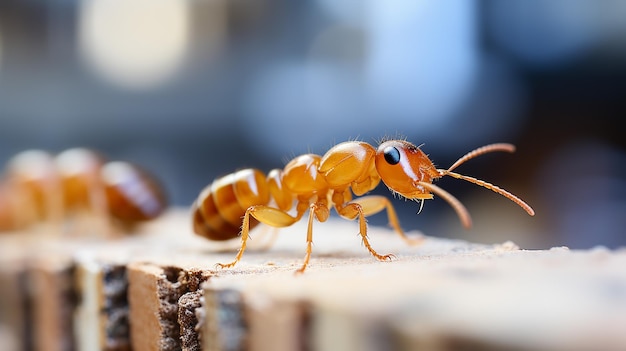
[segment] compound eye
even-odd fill
[[[383,151],[384,157],[387,163],[391,165],[399,164],[400,160],[400,153],[397,148],[390,146],[386,147]]]

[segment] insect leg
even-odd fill
[[[390,200],[383,196],[372,195],[358,198],[351,202],[360,204],[363,210],[364,217],[367,217],[386,209],[388,217],[389,223],[392,227],[408,245],[417,245],[423,243],[423,237],[411,238],[406,235],[400,226],[398,218],[394,208]]]
[[[246,248],[248,237],[249,239],[250,221],[250,215],[262,223],[274,227],[286,227],[291,225],[298,221],[302,216],[303,213],[299,213],[294,217],[285,212],[285,211],[264,205],[256,205],[248,208],[245,213],[243,220],[241,234],[241,246],[234,261],[226,264],[218,263],[216,266],[220,268],[226,268],[233,267],[241,258]]]
[[[376,258],[381,261],[391,260],[394,256],[390,254],[385,255],[381,255],[376,252],[371,246],[367,238],[367,225],[365,217],[366,217],[363,206],[355,201],[340,205],[336,205],[336,209],[339,215],[345,218],[352,220],[358,217],[359,219],[360,234],[362,238],[364,244],[369,252]],[[366,204],[369,201],[365,200]]]
[[[309,262],[311,254],[312,248],[312,239],[313,219],[314,217],[318,219],[318,221],[323,222],[327,220],[329,216],[329,209],[327,203],[323,202],[315,202],[310,205],[309,212],[309,216],[307,230],[307,247],[305,257],[302,264],[301,268],[296,271],[297,274],[304,272]]]

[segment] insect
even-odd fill
[[[463,226],[467,228],[471,227],[471,218],[466,208],[454,196],[432,183],[438,178],[449,176],[467,181],[489,189],[509,199],[533,216],[535,211],[521,199],[505,190],[487,182],[453,172],[461,164],[480,155],[497,151],[514,152],[515,146],[505,143],[490,144],[476,149],[466,154],[447,169],[438,169],[420,148],[405,140],[389,140],[381,143],[377,148],[365,142],[351,141],[340,143],[330,149],[325,155],[305,154],[292,159],[283,169],[274,169],[266,175],[256,169],[244,169],[217,179],[202,191],[192,206],[193,226],[194,232],[211,240],[228,240],[241,235],[241,246],[233,262],[216,265],[221,268],[233,267],[240,260],[246,248],[250,230],[260,222],[273,227],[285,227],[294,224],[309,212],[306,242],[306,252],[302,265],[296,272],[305,272],[311,256],[314,219],[324,223],[329,217],[330,209],[334,207],[339,216],[352,220],[358,219],[359,230],[364,246],[378,260],[385,261],[394,258],[391,254],[381,255],[374,250],[368,241],[366,217],[386,210],[390,225],[406,241],[411,242],[401,228],[395,211],[389,199],[379,195],[362,196],[376,187],[381,180],[392,192],[405,198],[421,202],[439,196],[448,202],[456,212]],[[295,214],[290,213],[292,208],[295,202]]]
[[[103,156],[91,150],[80,148],[72,148],[54,156],[42,150],[30,150],[19,153],[8,162],[0,186],[0,229],[9,230],[25,229],[37,223],[60,223],[78,213],[89,212],[96,217],[108,222],[112,221],[121,227],[129,227],[139,222],[155,218],[163,212],[167,205],[164,191],[154,178],[145,171],[129,163],[117,161],[106,161]]]

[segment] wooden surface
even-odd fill
[[[5,346],[7,350],[23,350],[32,348],[31,328],[32,324],[31,316],[29,313],[31,300],[28,292],[26,288],[26,273],[27,269],[25,260],[14,258],[0,247],[0,251],[3,255],[0,258],[0,329],[2,332],[0,335],[0,342]]]
[[[131,264],[129,278],[133,282],[129,290],[129,304],[132,305],[130,317],[131,322],[131,343],[134,350],[155,350],[166,349],[163,345],[163,335],[164,333],[162,319],[159,314],[160,306],[160,300],[158,294],[158,283],[162,270],[158,267],[141,265],[143,266],[134,268]]]
[[[520,250],[512,243],[486,246],[428,238],[420,248],[399,248],[395,262],[366,262],[357,254],[338,263],[331,257],[318,258],[307,274],[295,278],[290,272],[276,272],[265,276],[255,275],[243,279],[225,274],[208,281],[206,295],[227,289],[238,291],[245,302],[250,345],[272,345],[272,350],[290,350],[304,342],[313,349],[369,350],[414,349],[444,350],[471,347],[479,349],[565,350],[626,350],[626,251],[612,252],[602,248],[586,251],[571,251],[565,248],[537,251]],[[246,269],[263,271],[265,267],[249,265]],[[270,329],[278,332],[269,336]]]
[[[294,274],[304,258],[306,230],[304,222],[282,230],[270,250],[259,250],[272,235],[261,228],[254,231],[250,248],[236,267],[217,271],[214,264],[233,260],[238,243],[213,243],[191,235],[185,214],[178,213],[147,227],[144,234],[104,243],[85,240],[80,244],[46,245],[45,254],[35,256],[52,259],[51,251],[71,259],[78,267],[86,262],[97,265],[128,264],[129,300],[131,335],[136,350],[161,350],[162,316],[158,314],[159,282],[164,279],[177,286],[188,286],[179,293],[202,294],[202,306],[193,311],[194,304],[184,304],[187,313],[195,313],[199,326],[181,330],[186,335],[195,328],[204,350],[396,350],[507,349],[530,350],[626,350],[626,251],[597,248],[581,251],[558,248],[543,250],[523,250],[507,240],[503,231],[501,243],[479,244],[427,237],[422,246],[409,247],[394,233],[384,228],[372,227],[370,234],[371,245],[381,254],[394,253],[396,257],[392,262],[380,262],[373,258],[361,244],[356,223],[333,218],[327,223],[315,224],[313,253],[309,267],[303,276]],[[16,257],[0,259],[0,277],[10,277],[23,260],[31,260],[31,245]],[[3,317],[2,336],[21,346],[21,338],[13,336],[7,311],[0,311]],[[201,287],[179,279],[190,272],[199,272],[209,278]],[[6,252],[16,241],[0,237],[0,252]],[[163,272],[172,268],[180,275],[174,279]],[[50,299],[48,308],[55,311],[55,302]],[[59,272],[55,265],[48,265],[50,272]],[[59,315],[57,323],[71,323]],[[38,295],[51,292],[33,291],[36,302]],[[179,339],[172,348],[183,347]],[[1,294],[2,300],[16,294]]]

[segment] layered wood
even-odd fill
[[[0,246],[0,331],[0,341],[7,350],[29,350],[33,348],[32,341],[33,326],[32,317],[32,300],[27,280],[28,261],[22,258],[15,257]]]
[[[371,227],[371,245],[382,254],[396,254],[393,262],[377,262],[361,244],[356,223],[332,220],[315,226],[313,254],[307,271],[301,275],[294,274],[305,254],[305,225],[301,223],[281,231],[273,248],[258,251],[270,237],[260,228],[252,233],[251,247],[235,267],[224,270],[215,269],[215,264],[233,260],[238,242],[214,244],[192,235],[185,216],[182,221],[162,222],[153,233],[105,243],[89,241],[41,246],[33,253],[30,239],[26,249],[16,240],[0,240],[0,340],[7,350],[405,350],[502,349],[531,350],[626,350],[626,250],[596,249],[579,251],[557,248],[546,250],[523,250],[508,242],[487,245],[427,237],[422,246],[408,247],[395,233],[383,228]]]
[[[125,264],[117,263],[110,261],[95,261],[85,258],[79,258],[76,263],[75,278],[75,290],[78,296],[74,316],[74,321],[75,340],[77,349],[88,350],[100,350],[121,351],[130,350],[130,337],[127,270]]]
[[[129,293],[131,328],[131,342],[134,350],[161,350],[165,351],[184,350],[199,350],[199,335],[196,328],[198,322],[194,310],[201,305],[199,299],[201,295],[200,285],[210,277],[210,272],[197,269],[186,269],[174,266],[167,266],[163,267],[149,263],[134,263],[129,266]]]

